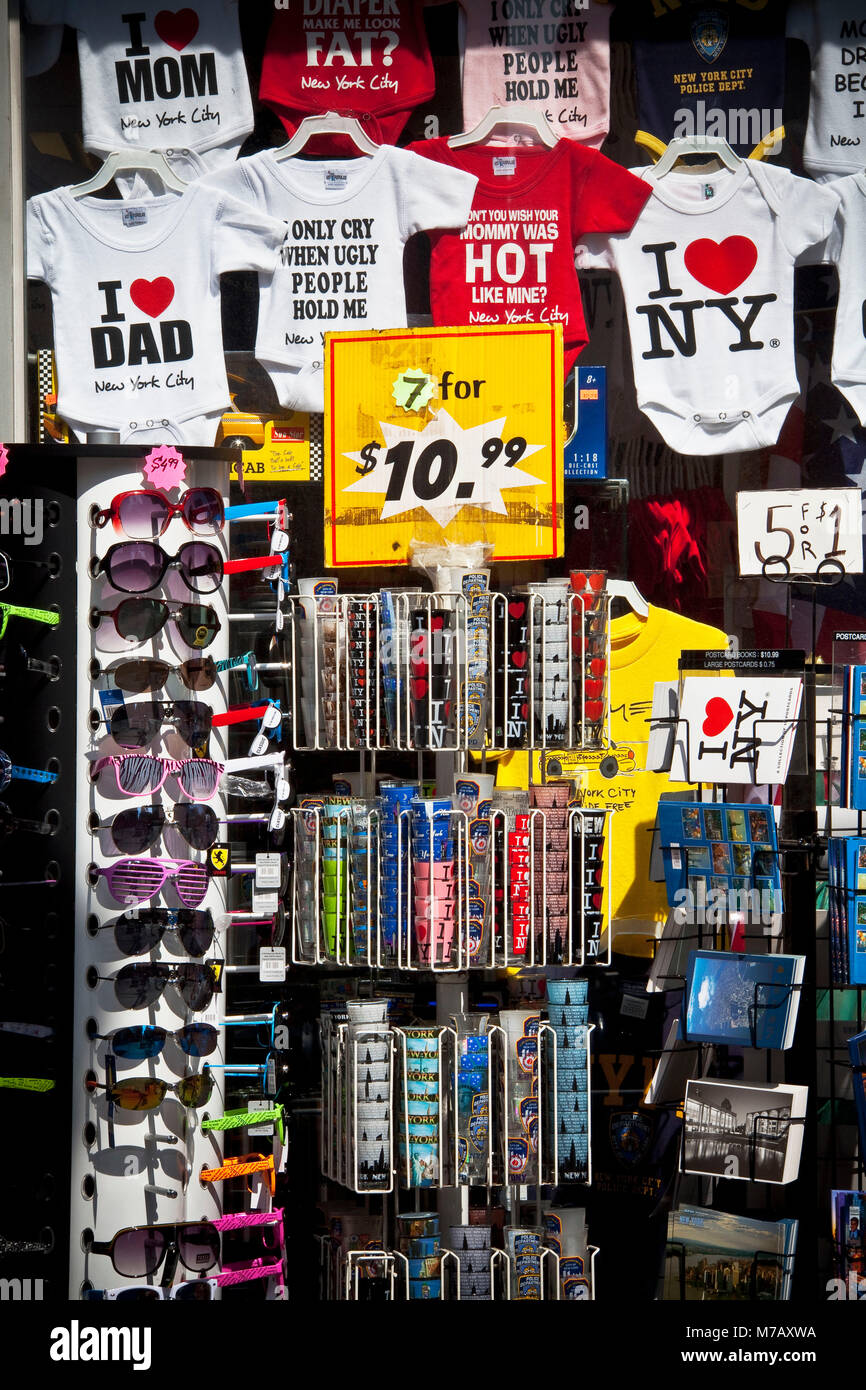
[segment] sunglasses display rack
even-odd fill
[[[295,673],[290,732],[295,750],[429,751],[454,752],[568,748],[604,749],[610,746],[608,595],[569,591],[569,581],[552,581],[505,594],[486,590],[480,594],[392,589],[363,594],[338,594],[336,580],[300,581],[301,594],[288,597],[292,666]]]
[[[295,964],[463,973],[468,969],[609,963],[610,944],[605,918],[612,872],[611,810],[587,811],[569,804],[569,785],[561,783],[533,789],[532,798],[549,803],[516,810],[497,792],[490,803],[475,800],[473,816],[454,804],[460,797],[414,800],[420,811],[390,809],[388,798],[303,797],[292,811],[296,864],[292,894],[292,958]],[[479,788],[468,773],[462,784]],[[427,814],[421,829],[414,816]]]
[[[66,468],[37,463],[37,451],[11,446],[5,465],[0,542],[0,911],[0,1122],[7,1140],[0,1155],[0,1271],[6,1298],[45,1300],[65,1293],[69,1255],[69,1209],[68,1158],[57,1136],[69,1135],[71,1116],[67,1045],[72,1026],[72,1002],[68,985],[73,969],[74,934],[71,929],[75,893],[74,810],[76,718],[69,690],[76,664],[76,621],[73,589],[76,560],[74,478]],[[24,1138],[27,1162],[12,1135]]]
[[[274,850],[271,825],[281,825],[278,787],[285,756],[269,738],[271,701],[230,707],[233,681],[230,651],[229,585],[243,585],[236,607],[255,596],[261,626],[272,625],[278,604],[266,580],[282,585],[281,526],[273,507],[240,508],[245,539],[261,514],[259,557],[230,559],[230,514],[224,518],[227,458],[218,451],[185,451],[188,472],[177,501],[144,482],[139,451],[107,449],[78,460],[78,614],[78,738],[76,1004],[74,1026],[73,1149],[70,1296],[146,1297],[156,1287],[176,1298],[222,1297],[229,1286],[265,1281],[267,1298],[285,1297],[282,1209],[271,1210],[275,1176],[285,1163],[283,1112],[274,1099],[283,1071],[274,1050],[253,1063],[235,1061],[228,1043],[232,1026],[249,1020],[225,1017],[227,972],[247,973],[259,939],[272,942],[288,880],[284,856]],[[211,1280],[194,1278],[218,1268]]]

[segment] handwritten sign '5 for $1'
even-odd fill
[[[863,573],[862,516],[862,495],[859,488],[803,489],[737,493],[739,571],[741,576],[764,574],[771,578],[818,575],[827,581],[843,573]]]

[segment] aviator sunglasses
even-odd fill
[[[113,983],[118,1002],[123,1008],[138,1009],[150,1007],[160,998],[169,984],[175,985],[187,1007],[194,1013],[207,1009],[217,988],[219,968],[218,963],[186,963],[176,966],[156,962],[134,962],[125,966],[114,976],[103,976],[94,971],[93,980]]]
[[[173,1031],[154,1025],[134,1025],[118,1029],[109,1035],[93,1034],[93,1039],[110,1042],[112,1053],[119,1057],[130,1060],[152,1059],[161,1054],[168,1039],[172,1039],[187,1056],[202,1057],[210,1055],[216,1050],[220,1031],[211,1025],[202,1023],[192,1023]]]
[[[140,955],[153,950],[158,946],[166,932],[176,932],[180,943],[190,956],[203,957],[212,944],[216,929],[210,910],[157,907],[150,907],[123,914],[112,922],[99,924],[97,930],[113,929],[118,950],[124,955]]]
[[[214,844],[218,836],[219,821],[211,806],[193,802],[174,804],[171,815],[160,805],[132,807],[120,812],[107,824],[113,844],[121,854],[138,855],[153,847],[168,828],[176,830],[191,848],[207,850]]]
[[[185,1077],[178,1084],[145,1076],[127,1078],[108,1084],[90,1080],[85,1083],[88,1091],[105,1090],[112,1105],[122,1110],[135,1111],[150,1111],[158,1109],[169,1093],[173,1093],[185,1108],[199,1108],[207,1103],[212,1093],[214,1081],[211,1073],[206,1066],[203,1072]]]

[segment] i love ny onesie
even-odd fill
[[[621,236],[589,237],[577,251],[579,268],[615,268],[621,280],[626,306],[638,405],[671,447],[684,454],[708,455],[756,449],[776,443],[789,408],[799,393],[795,364],[793,306],[795,261],[807,248],[826,239],[837,205],[836,194],[784,169],[747,159],[711,174],[673,170],[659,178],[654,168],[634,171],[653,192],[631,231]]]

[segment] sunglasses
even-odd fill
[[[108,722],[112,738],[123,748],[140,748],[157,737],[164,722],[172,723],[180,737],[191,747],[197,747],[206,742],[211,732],[213,721],[213,710],[203,702],[192,700],[173,701],[147,701],[132,705],[120,705],[113,709]]]
[[[193,535],[209,535],[222,529],[225,517],[223,501],[219,492],[211,488],[189,488],[175,504],[163,493],[158,491],[134,490],[122,493],[113,498],[109,508],[98,512],[92,522],[99,530],[110,521],[115,531],[133,539],[149,540],[163,535],[174,516],[179,517]]]
[[[248,1181],[252,1175],[259,1172],[265,1173],[271,1195],[275,1194],[275,1179],[274,1158],[272,1154],[266,1156],[259,1153],[225,1159],[222,1165],[213,1169],[202,1168],[199,1174],[199,1180],[204,1183],[228,1180],[242,1176],[247,1177],[247,1187],[252,1191],[254,1185]]]
[[[133,1009],[149,1007],[160,998],[170,983],[176,985],[185,1004],[193,1012],[202,1012],[210,1004],[218,983],[219,965],[214,962],[203,964],[186,963],[176,966],[159,963],[143,963],[135,962],[125,966],[114,976],[95,975],[95,980],[113,982],[118,1003],[123,1007]]]
[[[156,738],[164,722],[174,723],[177,731],[188,745],[195,748],[206,742],[213,728],[223,728],[235,724],[259,720],[260,726],[251,753],[264,753],[267,748],[267,735],[262,735],[262,730],[279,728],[282,721],[282,714],[274,702],[257,705],[238,706],[215,715],[210,706],[198,701],[173,700],[169,701],[144,701],[130,706],[118,705],[112,711],[108,719],[111,735],[122,747],[140,747]],[[258,741],[264,736],[264,746],[260,747]]]
[[[145,795],[158,791],[170,776],[175,776],[182,792],[193,801],[205,801],[214,797],[225,765],[203,758],[193,758],[180,760],[131,754],[119,756],[113,755],[98,759],[92,768],[91,779],[93,782],[106,767],[114,767],[117,788],[123,794],[129,796]]]
[[[194,803],[179,803],[174,805],[170,817],[162,806],[155,805],[130,808],[117,814],[110,823],[111,840],[121,854],[138,855],[153,847],[169,827],[177,831],[192,848],[205,851],[214,844],[218,836],[219,820],[210,806]]]
[[[129,694],[140,694],[162,689],[172,674],[176,675],[188,690],[202,691],[212,688],[223,663],[215,664],[211,656],[201,659],[190,659],[175,667],[161,660],[145,658],[121,662],[115,667],[105,673],[114,686]]]
[[[186,907],[195,908],[203,899],[208,889],[209,877],[206,865],[187,860],[139,858],[121,859],[108,867],[92,866],[91,879],[105,878],[110,895],[120,904],[131,905],[147,901],[158,893],[169,880],[173,881],[179,899]]]
[[[13,764],[11,759],[5,751],[0,748],[0,791],[4,790],[12,780],[22,780],[50,784],[57,780],[57,773]]]
[[[8,620],[10,616],[26,618],[52,626],[60,624],[60,613],[49,610],[15,605],[0,601],[0,612],[2,612],[2,620],[0,620],[0,640],[5,636]]]
[[[184,1281],[168,1288],[154,1287],[122,1287],[106,1290],[94,1289],[84,1291],[81,1296],[82,1301],[128,1301],[132,1302],[159,1301],[213,1301],[218,1280],[209,1278]]]
[[[46,1078],[24,1077],[0,1077],[0,1088],[31,1091],[36,1092],[46,1092],[52,1090],[56,1084],[54,1080]]]
[[[149,1077],[128,1077],[110,1084],[89,1081],[85,1084],[90,1091],[105,1090],[112,1105],[122,1110],[135,1111],[150,1111],[158,1109],[169,1093],[173,1093],[185,1108],[199,1108],[207,1103],[212,1093],[214,1081],[211,1073],[207,1068],[201,1073],[185,1077],[178,1084]]]
[[[212,643],[221,628],[220,620],[213,609],[205,605],[177,603],[172,604],[162,599],[131,598],[123,600],[114,610],[91,609],[90,627],[97,628],[102,618],[111,618],[118,635],[127,640],[141,642],[154,637],[170,618],[182,640],[191,648],[203,649]]]
[[[202,1023],[192,1023],[173,1031],[154,1025],[137,1025],[121,1028],[108,1035],[93,1033],[93,1039],[110,1042],[113,1055],[130,1060],[152,1059],[161,1054],[168,1039],[172,1039],[187,1056],[202,1057],[211,1055],[216,1049],[219,1037],[219,1030],[211,1025]]]
[[[113,929],[118,950],[125,955],[140,955],[155,949],[167,931],[176,932],[181,945],[190,956],[203,957],[212,944],[215,933],[215,926],[210,910],[178,909],[152,907],[118,917],[114,922],[100,924],[99,930]]]
[[[89,1253],[108,1256],[116,1273],[124,1277],[144,1277],[154,1274],[159,1268],[169,1250],[173,1250],[181,1264],[190,1271],[213,1269],[218,1264],[220,1255],[220,1233],[211,1222],[202,1221],[125,1228],[115,1234],[109,1242],[91,1241]]]
[[[95,573],[105,575],[114,589],[126,593],[144,593],[159,586],[169,569],[176,568],[189,588],[197,593],[213,593],[219,588],[224,576],[223,557],[216,547],[201,541],[192,541],[182,545],[173,558],[155,541],[126,541],[111,546],[96,566]]]
[[[41,835],[51,835],[54,831],[54,827],[46,821],[38,821],[16,817],[9,806],[4,803],[0,802],[0,835],[8,835],[20,830]]]

